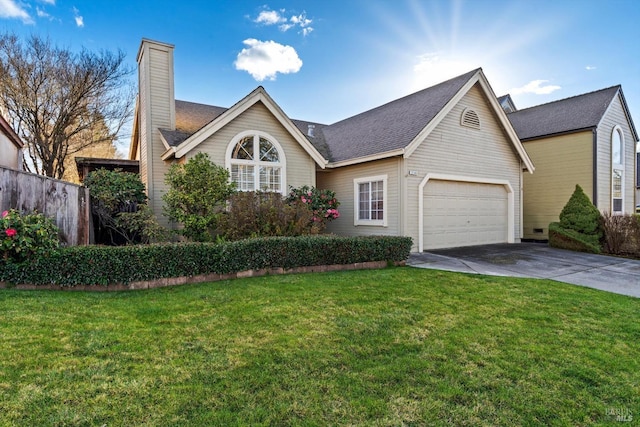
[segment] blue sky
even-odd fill
[[[11,31],[21,35],[36,34],[49,37],[54,43],[75,50],[85,47],[90,50],[124,50],[128,64],[133,68],[142,37],[175,44],[175,93],[177,99],[229,107],[261,84],[290,117],[324,123],[332,123],[481,66],[497,95],[511,93],[518,109],[621,84],[637,128],[640,124],[640,0],[542,0],[530,1],[466,0],[333,0],[311,1],[268,0],[205,1],[35,0],[0,0],[0,31]]]

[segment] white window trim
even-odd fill
[[[231,168],[232,164],[245,165],[251,165],[255,166],[254,171],[254,191],[260,191],[259,180],[259,166],[273,166],[274,162],[267,162],[256,160],[249,161],[245,160],[232,160],[231,158],[234,148],[240,140],[248,136],[254,136],[254,145],[257,137],[258,143],[260,137],[266,138],[269,142],[273,144],[277,151],[280,160],[277,164],[281,170],[280,176],[281,180],[281,190],[279,193],[284,195],[287,194],[286,165],[286,158],[284,150],[278,140],[271,135],[265,132],[253,130],[248,130],[240,133],[235,136],[227,146],[225,157],[225,167],[231,175]]]
[[[370,226],[387,227],[388,215],[389,215],[387,191],[388,183],[387,185],[388,175],[384,175],[381,175],[358,178],[354,179],[354,223],[355,226]],[[381,180],[383,183],[383,220],[368,220],[359,218],[359,184],[370,182],[376,182]]]
[[[610,186],[611,194],[610,201],[612,214],[623,214],[625,211],[625,180],[626,176],[625,165],[625,146],[624,133],[620,125],[615,125],[612,131],[610,140],[611,154],[611,169],[610,173],[611,187]],[[622,171],[621,186],[621,211],[614,211],[614,186],[613,173],[614,169]],[[622,163],[614,163],[613,154],[614,137],[617,131],[620,138],[621,145],[620,149],[621,153],[620,158]]]

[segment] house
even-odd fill
[[[0,167],[9,168],[17,170],[22,170],[23,149],[24,143],[3,117],[0,114]]]
[[[524,239],[547,240],[549,223],[558,221],[560,212],[569,199],[578,183],[601,212],[624,213],[634,213],[636,177],[636,146],[638,136],[630,114],[620,85],[512,112],[507,115],[536,167],[536,174],[524,176]]]
[[[636,213],[640,213],[640,152],[636,152],[636,195],[635,202],[637,207],[636,209]]]
[[[152,208],[159,216],[162,211],[162,196],[166,189],[164,177],[171,163],[184,162],[199,152],[207,152],[215,163],[226,166],[240,190],[266,190],[287,193],[289,188],[307,185],[334,190],[340,203],[341,218],[329,224],[329,231],[344,235],[405,235],[413,238],[415,250],[505,242],[519,242],[522,235],[522,192],[523,172],[533,173],[534,166],[480,68],[447,81],[330,125],[290,119],[261,86],[228,108],[174,100],[173,45],[143,39],[138,54],[139,90],[129,159],[139,161],[141,178],[146,185]]]

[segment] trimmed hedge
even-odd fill
[[[116,247],[90,246],[64,248],[51,256],[22,264],[0,263],[0,281],[15,284],[50,285],[69,287],[80,285],[112,285],[177,277],[187,277],[211,273],[224,274],[253,270],[276,268],[292,269],[296,267],[360,263],[374,261],[401,262],[408,258],[412,243],[410,237],[380,236],[354,237],[322,236],[303,236],[299,237],[276,237],[244,240],[226,243],[182,243]]]

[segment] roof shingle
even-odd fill
[[[595,128],[600,122],[608,107],[620,88],[619,85],[592,92],[524,109],[508,114],[508,117],[521,140],[533,139],[551,135],[591,128]]]
[[[476,69],[462,75],[383,105],[330,125],[292,119],[295,126],[300,130],[323,157],[332,162],[344,161],[392,151],[407,147],[413,140],[460,90],[480,69]],[[214,119],[225,112],[226,108],[175,100],[176,131],[161,129],[162,135],[170,146],[177,146]],[[309,125],[314,125],[314,137],[308,135]]]
[[[407,147],[414,139],[444,107],[447,103],[479,69],[467,73],[439,84],[393,101],[381,106],[323,128],[324,135],[331,154],[330,161],[337,162],[388,152]]]

